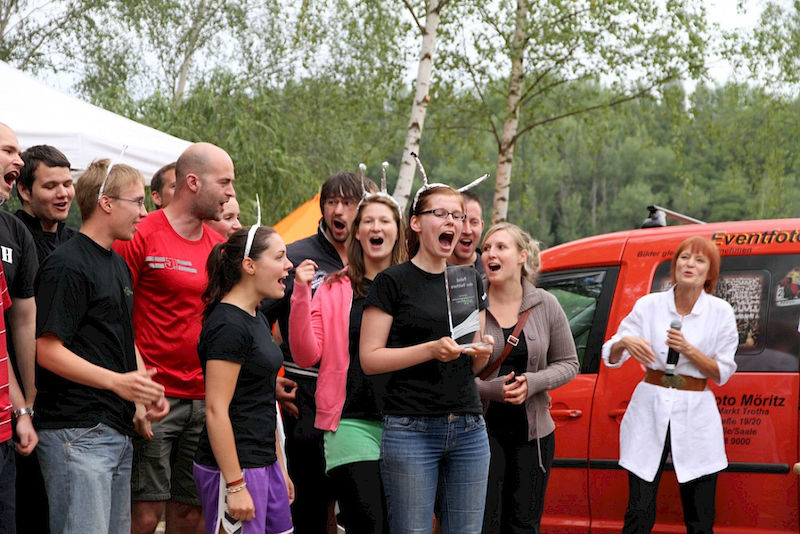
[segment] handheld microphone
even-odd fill
[[[679,357],[679,353],[670,347],[668,351],[665,374],[670,376],[674,375],[674,373]],[[673,329],[680,330],[682,326],[682,322],[678,319],[674,319],[670,324],[670,328]]]

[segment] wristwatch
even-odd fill
[[[24,415],[29,415],[32,419],[34,415],[34,409],[31,407],[26,407],[28,406],[15,410],[12,411],[12,414],[15,419],[20,417]]]

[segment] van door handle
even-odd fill
[[[551,409],[550,412],[551,416],[560,417],[574,418],[578,418],[582,416],[582,410],[572,409]]]
[[[608,414],[609,417],[613,419],[617,419],[624,415],[626,411],[626,408],[619,408],[617,409],[611,410]]]

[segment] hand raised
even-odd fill
[[[624,347],[635,360],[644,365],[655,362],[656,361],[656,357],[652,350],[650,342],[640,337],[634,336],[627,336],[622,339]]]
[[[314,277],[315,273],[318,268],[317,264],[312,259],[306,259],[297,266],[295,270],[295,282],[298,284],[310,284]]]

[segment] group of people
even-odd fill
[[[534,285],[539,263],[539,244],[516,225],[501,222],[485,231],[479,198],[448,185],[424,181],[405,217],[395,199],[360,172],[332,174],[321,187],[318,233],[287,246],[273,229],[257,224],[243,228],[239,222],[233,161],[222,148],[197,142],[151,179],[151,197],[158,210],[146,214],[144,179],[134,167],[106,160],[94,162],[73,185],[66,157],[53,147],[40,146],[21,151],[12,129],[0,123],[0,200],[7,199],[15,182],[23,207],[17,217],[0,210],[1,305],[8,323],[9,349],[22,385],[9,368],[7,389],[0,388],[0,437],[0,532],[78,532],[153,533],[164,516],[167,532],[332,533],[338,520],[350,534],[402,532],[489,533],[538,532],[556,446],[548,392],[574,378],[579,366],[569,324],[556,298]],[[714,313],[722,337],[728,310],[701,290],[714,279],[713,249],[691,242],[673,261],[674,309],[686,321],[684,330],[643,330],[649,312],[638,305],[606,346],[604,358],[613,367],[631,356],[651,369],[630,405],[636,407],[666,387],[656,383],[668,346],[685,355],[679,368],[694,389],[677,388],[681,393],[705,391],[706,376],[721,384],[736,370],[730,341],[685,341],[711,335],[690,317]],[[647,446],[661,446],[660,464],[642,460],[639,427],[649,415],[644,407],[623,422],[621,465],[631,471],[631,532],[645,531],[672,432],[672,454],[693,455],[674,438],[699,429],[672,413],[647,427]],[[469,344],[459,345],[451,336],[445,281],[447,265],[474,265],[480,327]],[[713,464],[695,459],[678,473],[680,482],[709,477],[684,497],[700,506],[724,463],[724,449],[709,451]],[[64,224],[73,197],[78,201],[83,225],[78,233]],[[703,399],[705,437],[714,441],[713,415]],[[285,425],[285,459],[278,428]],[[18,442],[11,440],[12,413]],[[0,361],[0,386],[7,366]],[[696,268],[704,258],[712,269]]]

